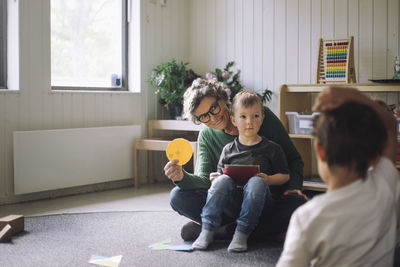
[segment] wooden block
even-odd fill
[[[0,243],[10,242],[11,241],[12,231],[12,227],[8,224],[4,226],[0,232]]]
[[[24,231],[24,216],[22,215],[9,215],[2,218],[0,218],[0,229],[7,225],[8,224],[11,226],[12,230],[12,234],[15,234]]]

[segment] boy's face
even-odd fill
[[[240,135],[246,137],[252,137],[256,136],[262,124],[264,118],[261,105],[256,104],[248,107],[244,107],[240,105],[235,105],[234,115],[231,116],[232,122],[238,129]]]

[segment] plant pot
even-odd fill
[[[174,105],[170,105],[168,106],[171,119],[181,119],[182,116],[183,106],[182,104],[178,104]]]

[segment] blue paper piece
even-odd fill
[[[90,259],[90,261],[99,260],[109,258],[109,257],[97,255],[92,255]]]
[[[170,250],[185,251],[193,251],[192,244],[190,243],[185,243],[187,244],[177,245],[170,245],[169,248]]]

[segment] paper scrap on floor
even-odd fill
[[[115,256],[109,257],[96,255],[92,255],[89,261],[89,263],[102,266],[117,267],[118,267],[121,261],[122,257],[122,255]]]
[[[187,243],[179,245],[171,245],[170,243],[172,242],[171,238],[167,238],[167,239],[161,241],[153,244],[149,245],[149,248],[151,248],[154,250],[167,250],[186,251],[193,251],[192,244],[193,243]]]
[[[151,244],[150,246],[149,244],[149,248],[152,248],[154,250],[160,250],[169,249],[169,245],[167,244],[170,244],[172,240],[170,239],[172,238],[168,238],[166,239],[165,239],[159,242]]]

